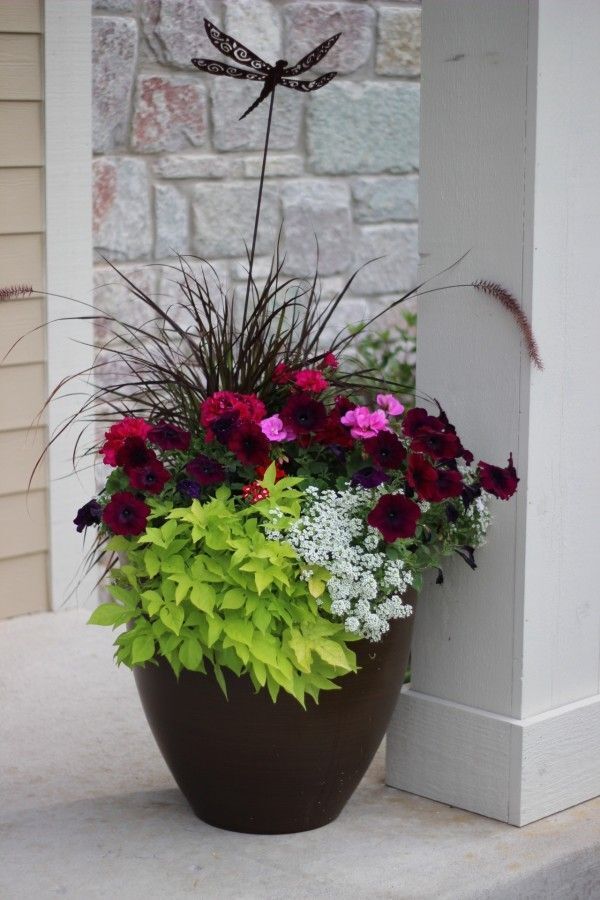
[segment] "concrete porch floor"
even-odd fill
[[[589,900],[600,896],[600,800],[595,800],[520,830],[385,787],[381,752],[340,820],[326,828],[300,835],[265,837],[226,833],[203,824],[193,816],[163,763],[145,721],[130,672],[112,665],[112,631],[84,625],[88,613],[77,611],[18,618],[0,623],[0,897],[4,900],[37,900],[63,895],[77,900],[199,897],[220,900],[278,900],[282,898],[406,898],[524,900]]]

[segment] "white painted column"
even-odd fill
[[[439,398],[477,459],[503,464],[512,449],[521,480],[518,498],[494,505],[495,520],[475,574],[458,560],[447,566],[445,586],[427,585],[417,611],[412,684],[402,695],[388,738],[388,784],[520,826],[600,794],[600,266],[600,3],[596,0],[423,0],[421,239],[422,275],[430,275],[470,250],[461,266],[443,277],[446,283],[482,278],[499,281],[519,298],[533,323],[546,370],[531,370],[513,321],[495,301],[466,290],[430,295],[419,302],[418,386]]]
[[[50,322],[65,317],[92,314],[91,310],[72,302],[67,298],[92,303],[91,72],[92,57],[91,32],[91,0],[45,0],[45,113],[46,263],[47,318]],[[84,466],[77,476],[73,474],[72,452],[80,427],[70,427],[52,446],[49,453],[50,555],[50,580],[52,607],[58,609],[79,605],[92,606],[96,603],[93,577],[82,578],[83,541],[71,522],[78,508],[94,495],[93,472]],[[47,330],[47,376],[49,393],[65,378],[89,367],[93,361],[93,324],[89,321],[52,323]],[[50,405],[48,413],[49,432],[52,436],[82,403],[91,386],[82,378],[74,382]]]

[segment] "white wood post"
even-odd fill
[[[47,318],[51,322],[62,317],[92,314],[92,310],[72,302],[67,298],[92,303],[91,89],[91,0],[45,0],[45,102],[46,262]],[[83,469],[77,477],[73,475],[72,452],[79,428],[69,428],[52,446],[49,454],[50,584],[53,609],[77,605],[95,606],[94,577],[81,580],[82,542],[72,523],[77,508],[94,495],[94,479],[91,469]],[[90,366],[93,360],[93,325],[90,321],[52,324],[47,328],[48,388],[52,391],[62,379]],[[65,396],[50,404],[48,421],[51,436],[84,400],[83,392],[89,389],[82,378],[64,391]],[[80,392],[78,396],[66,396],[73,392]]]
[[[519,297],[531,318],[545,365],[543,373],[531,369],[513,322],[500,305],[469,290],[430,295],[419,302],[418,388],[439,398],[467,444],[485,461],[502,463],[513,449],[521,481],[517,500],[496,504],[489,545],[479,555],[480,566],[474,574],[458,560],[447,567],[444,587],[427,586],[417,611],[412,684],[402,695],[388,738],[388,784],[520,826],[600,794],[600,266],[600,3],[596,0],[423,0],[423,36],[421,207],[420,243],[423,275],[430,275],[470,250],[461,266],[444,276],[445,283],[484,278],[498,281]]]

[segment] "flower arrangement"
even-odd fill
[[[420,406],[407,411],[393,392],[377,392],[370,406],[355,402],[352,387],[340,388],[340,362],[334,351],[326,351],[310,366],[295,366],[285,359],[273,363],[271,383],[263,395],[218,389],[201,399],[187,428],[174,421],[129,416],[108,427],[98,453],[111,470],[99,495],[80,509],[74,521],[78,531],[96,525],[109,550],[120,555],[120,564],[112,566],[109,590],[114,600],[95,609],[90,622],[105,625],[130,625],[116,640],[118,662],[133,666],[164,657],[175,671],[212,672],[225,692],[224,669],[250,678],[257,690],[266,688],[274,701],[282,688],[301,703],[337,686],[336,679],[356,670],[353,640],[379,641],[394,620],[413,613],[405,592],[420,587],[424,570],[435,568],[441,581],[443,558],[456,553],[474,568],[474,551],[483,543],[489,522],[489,497],[510,498],[519,482],[511,458],[505,468],[474,460],[440,407],[434,416]]]

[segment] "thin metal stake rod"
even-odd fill
[[[275,87],[271,94],[267,126],[259,188],[258,199],[255,220],[252,244],[249,263],[249,268],[245,302],[245,309],[249,308],[248,307],[252,278],[255,253],[260,215],[265,175],[268,150],[275,95]]]

